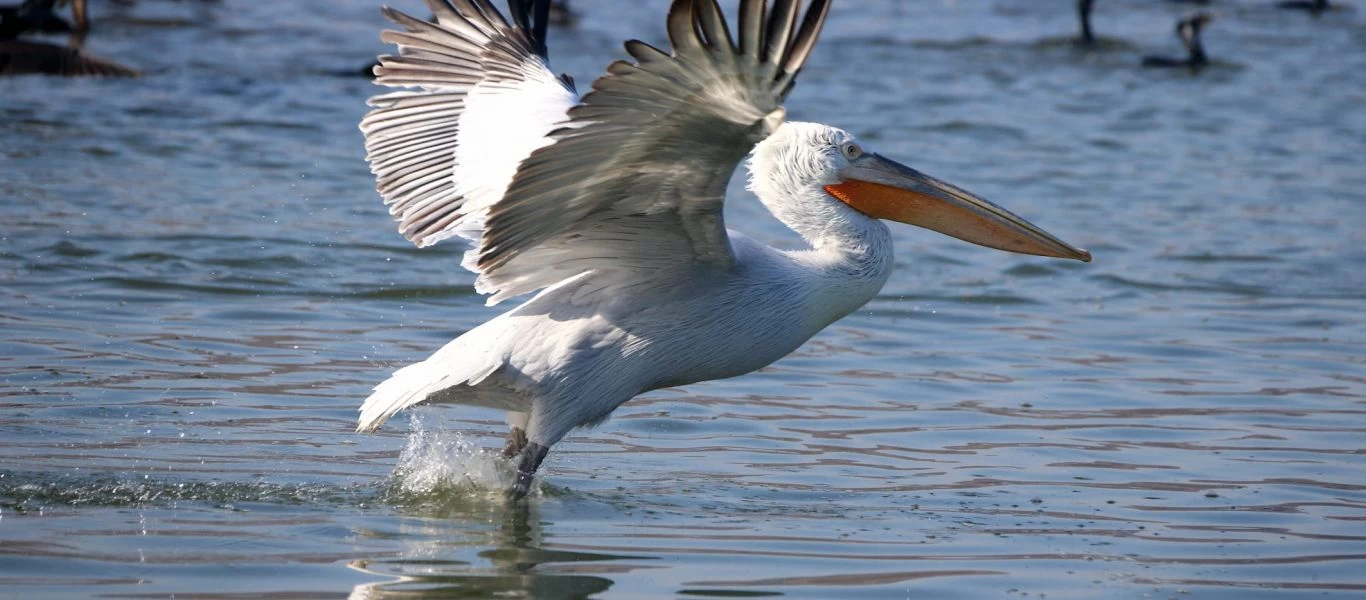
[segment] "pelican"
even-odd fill
[[[978,196],[877,154],[842,129],[812,123],[786,122],[783,103],[826,20],[830,0],[812,0],[799,21],[800,0],[740,0],[735,38],[715,0],[673,0],[666,19],[671,53],[632,39],[624,45],[633,62],[616,61],[579,97],[571,79],[553,74],[546,59],[546,0],[510,0],[510,22],[486,0],[427,0],[433,23],[385,7],[384,14],[405,31],[384,31],[381,39],[398,46],[398,55],[381,57],[376,83],[406,89],[371,98],[372,111],[360,122],[380,193],[404,236],[421,248],[458,236],[474,242],[461,264],[477,274],[474,286],[492,304],[535,291],[526,302],[464,333],[421,362],[403,368],[376,386],[361,408],[357,431],[372,431],[401,409],[423,402],[464,404],[507,410],[510,431],[503,455],[516,461],[516,477],[506,494],[513,500],[525,497],[548,450],[574,428],[602,422],[620,405],[643,392],[753,372],[790,353],[819,331],[873,299],[893,269],[892,236],[883,219],[926,227],[983,246],[1027,254],[1090,261],[1090,255]],[[776,217],[806,240],[802,249],[779,251],[726,228],[722,210],[728,179],[748,154],[749,188]]]

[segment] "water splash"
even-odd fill
[[[390,479],[391,500],[401,504],[458,498],[465,499],[501,497],[502,492],[513,482],[512,465],[495,452],[486,450],[470,437],[458,431],[426,427],[419,416],[413,415],[411,419],[411,433]]]

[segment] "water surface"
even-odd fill
[[[145,70],[141,80],[0,79],[0,598],[342,598],[486,597],[1241,598],[1357,597],[1366,591],[1366,210],[1366,24],[1360,10],[1310,17],[1276,11],[1259,2],[1223,2],[1205,40],[1216,65],[1198,74],[1138,70],[1142,53],[1178,51],[1170,27],[1184,7],[1138,0],[1098,2],[1099,50],[1074,49],[1071,2],[837,2],[826,34],[788,103],[792,117],[844,126],[876,150],[989,197],[1096,255],[1091,265],[996,253],[908,227],[896,229],[898,269],[879,297],[770,368],[744,377],[655,392],[625,404],[605,426],[574,433],[550,455],[538,493],[520,508],[497,500],[508,469],[485,450],[501,446],[502,414],[472,408],[422,408],[373,435],[351,434],[357,407],[373,384],[494,314],[472,290],[455,246],[416,251],[395,233],[364,163],[358,123],[371,84],[342,75],[382,51],[376,1],[174,3],[147,1],[131,7],[95,1],[91,50]],[[575,0],[583,24],[551,33],[554,62],[586,85],[633,35],[662,45],[663,1]],[[729,224],[777,245],[795,243],[735,179]]]

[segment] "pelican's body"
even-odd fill
[[[713,0],[676,0],[668,16],[673,55],[633,42],[626,45],[638,64],[615,63],[583,98],[544,66],[547,1],[511,2],[512,25],[483,0],[427,0],[436,17],[431,23],[388,11],[408,32],[386,32],[386,39],[400,44],[401,57],[384,57],[376,71],[378,83],[421,88],[371,99],[376,108],[362,123],[372,168],[403,234],[421,247],[458,234],[477,243],[463,264],[479,275],[475,287],[494,302],[540,289],[529,301],[458,337],[425,361],[403,368],[378,386],[362,407],[358,430],[373,430],[397,411],[423,401],[478,405],[507,410],[512,428],[505,454],[518,457],[518,477],[509,494],[523,497],[546,451],[575,427],[600,422],[622,403],[649,390],[745,374],[784,357],[826,326],[873,299],[888,278],[893,261],[891,234],[880,217],[924,226],[985,246],[1089,261],[1090,257],[989,202],[861,148],[848,132],[815,123],[786,123],[780,104],[823,24],[828,1],[815,0],[797,28],[798,0],[778,0],[770,13],[758,0],[742,0],[738,45]],[[750,188],[776,217],[806,239],[807,248],[781,252],[725,228],[720,207],[735,163],[749,153]]]
[[[731,231],[730,239],[736,258],[736,268],[723,270],[696,268],[630,284],[629,290],[597,290],[592,279],[567,281],[545,290],[527,302],[462,335],[425,362],[408,369],[431,372],[407,379],[403,370],[376,392],[407,391],[411,383],[441,373],[451,378],[437,385],[446,386],[454,380],[477,383],[471,389],[455,389],[462,402],[531,414],[533,419],[525,428],[555,441],[577,425],[600,421],[623,402],[645,391],[749,373],[782,358],[829,324],[873,299],[889,276],[892,262],[890,231],[879,221],[863,218],[844,229],[820,240],[822,248],[782,252]]]

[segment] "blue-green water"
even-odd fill
[[[505,430],[500,413],[456,407],[423,408],[372,436],[350,433],[370,385],[494,314],[472,290],[455,246],[416,251],[397,235],[373,189],[356,127],[372,85],[346,76],[380,52],[378,2],[143,2],[131,7],[95,0],[91,50],[145,70],[141,80],[0,79],[0,598],[806,597],[811,598],[1245,598],[1356,597],[1366,589],[1366,41],[1366,10],[1290,15],[1259,1],[1220,2],[1205,41],[1216,64],[1198,75],[1137,69],[1142,53],[1178,51],[1170,25],[1186,8],[1149,0],[1100,0],[1095,25],[1106,41],[1095,51],[1074,49],[1071,1],[836,2],[827,31],[788,104],[792,117],[850,128],[873,149],[985,195],[1096,255],[1091,265],[996,253],[912,228],[897,228],[898,269],[878,299],[770,368],[744,377],[652,393],[628,403],[603,427],[574,433],[549,456],[540,493],[518,508],[497,499],[507,467],[492,457]],[[587,84],[632,36],[662,44],[664,1],[574,0],[584,22],[551,34],[554,63]],[[778,245],[794,242],[736,180],[729,224]]]

